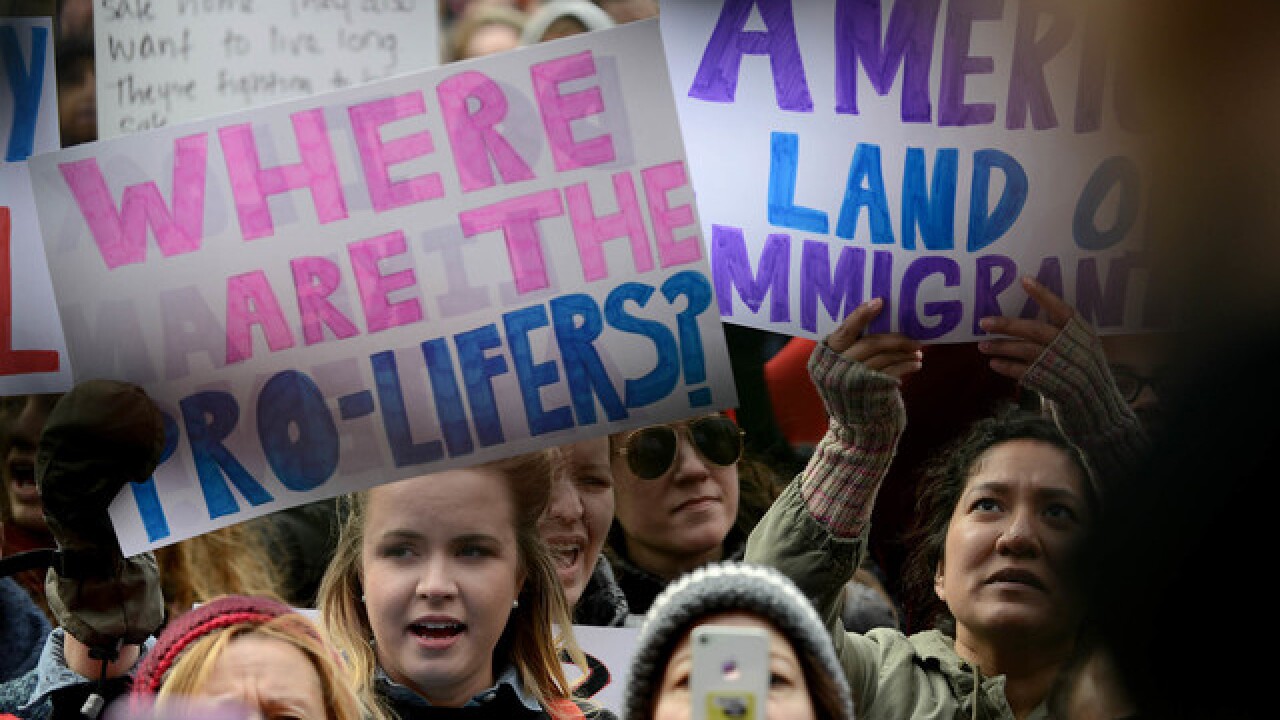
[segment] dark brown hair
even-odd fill
[[[1090,469],[1082,453],[1067,438],[1052,420],[1010,405],[992,417],[977,421],[966,434],[942,450],[925,466],[923,490],[917,502],[915,526],[907,536],[909,551],[903,581],[913,625],[934,627],[954,636],[954,619],[947,606],[934,593],[935,573],[943,557],[946,538],[953,513],[978,462],[987,451],[1004,443],[1019,440],[1030,440],[1045,443],[1062,451],[1081,473],[1085,498],[1091,512],[1098,512],[1099,503]]]

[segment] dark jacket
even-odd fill
[[[532,701],[527,698],[522,699],[511,683],[503,680],[494,687],[477,696],[464,708],[448,708],[433,706],[413,691],[391,681],[379,672],[377,683],[378,691],[395,715],[402,720],[413,720],[418,718],[437,720],[548,720],[553,717],[544,710],[530,707]],[[596,720],[618,720],[614,714],[602,708],[593,708],[575,703],[569,713],[560,712],[557,720],[574,720],[578,718]]]
[[[618,584],[625,596],[630,612],[640,616],[647,613],[654,600],[668,584],[667,580],[636,565],[630,559],[626,550],[626,541],[619,525],[615,522],[610,531],[608,542],[609,560]],[[745,554],[746,535],[736,527],[731,529],[724,542],[725,553],[722,560],[741,560]]]
[[[625,625],[630,611],[626,596],[617,581],[608,560],[603,555],[598,558],[596,566],[573,612],[574,624],[597,627],[621,627]]]

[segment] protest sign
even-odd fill
[[[4,144],[3,162],[21,162],[34,153],[59,148],[53,42],[50,17],[37,18],[0,18],[0,60],[4,71],[0,76],[0,137]]]
[[[575,689],[575,694],[615,713],[618,717],[622,717],[627,680],[639,635],[640,627],[598,627],[574,625],[574,635],[587,657],[589,672],[585,676],[574,668],[566,666],[566,672]]]
[[[94,14],[99,136],[106,138],[332,90],[438,65],[440,60],[437,2],[431,0],[186,0],[111,0],[99,3]]]
[[[0,76],[0,138],[4,143],[4,161],[0,163],[0,396],[66,391],[71,385],[70,366],[65,362],[66,346],[60,328],[25,161],[32,153],[56,150],[59,146],[51,20],[44,18],[0,18],[0,58],[5,70]]]
[[[887,304],[873,331],[900,331],[924,341],[962,341],[980,337],[977,319],[992,314],[1035,315],[1016,278],[1031,275],[1062,295],[1103,331],[1134,330],[1159,321],[1145,299],[1147,281],[1139,246],[1143,182],[1137,164],[1125,154],[1125,129],[1131,127],[1100,24],[1074,15],[1066,2],[989,0],[672,0],[663,4],[662,27],[719,304],[725,321],[818,339],[862,301],[881,296]]]
[[[2,163],[0,167],[0,396],[62,392],[71,388],[71,367],[66,361],[67,349],[60,325],[43,244],[40,237],[35,204],[25,163]]]
[[[155,481],[127,487],[110,509],[123,549],[130,554],[279,509],[394,480],[733,405],[736,400],[665,67],[650,60],[661,51],[658,26],[649,21],[321,96],[42,155],[30,163],[52,273],[75,376],[116,378],[144,385],[165,412],[169,440]]]

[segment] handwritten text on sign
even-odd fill
[[[67,349],[61,330],[43,244],[40,237],[36,208],[25,163],[0,163],[0,396],[40,393],[63,392],[71,388],[71,368],[65,360]]]
[[[22,162],[33,153],[57,149],[59,145],[51,20],[47,18],[0,18],[0,65],[3,71],[0,75],[0,140],[4,162]]]
[[[644,23],[347,91],[38,158],[33,167],[58,298],[77,376],[117,377],[144,384],[168,414],[169,443],[156,480],[123,492],[111,510],[126,552],[169,542],[276,509],[380,483],[732,404],[735,399],[665,69],[648,61],[661,47],[656,23]]]
[[[63,361],[66,351],[55,304],[25,160],[33,153],[57,150],[59,142],[51,19],[45,18],[0,18],[0,141],[4,156],[0,160],[0,396],[66,391],[72,382],[69,365]]]
[[[871,297],[885,297],[888,309],[878,320],[875,331],[899,330],[919,339],[957,341],[979,337],[978,318],[993,314],[1035,314],[1015,280],[1020,275],[1036,275],[1104,329],[1138,328],[1154,320],[1143,299],[1145,271],[1135,250],[1140,201],[1139,170],[1110,137],[1127,128],[1127,113],[1098,24],[1070,12],[1066,2],[994,0],[673,0],[662,7],[663,30],[722,315],[733,322],[816,338],[825,335],[857,304]]]
[[[400,73],[429,68],[439,64],[438,13],[436,0],[307,1],[303,0],[114,0],[101,3],[95,13],[95,45],[100,136],[106,138],[341,88]]]

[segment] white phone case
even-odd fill
[[[765,720],[770,681],[769,658],[769,635],[764,629],[713,625],[703,625],[692,631],[692,668],[690,684],[693,720]]]

